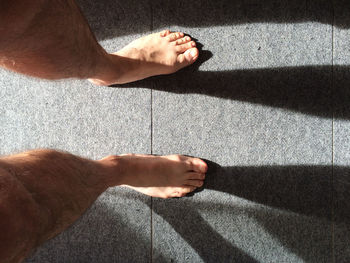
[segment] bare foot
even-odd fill
[[[183,32],[172,33],[168,30],[145,36],[134,41],[116,53],[108,54],[108,63],[104,62],[99,72],[96,73],[96,77],[88,79],[93,83],[99,85],[104,85],[121,84],[135,81],[156,75],[168,74],[173,73],[184,67],[193,63],[198,57],[199,53],[195,42],[188,36],[184,36]]]
[[[178,197],[184,196],[188,193],[194,191],[197,187],[201,187],[205,178],[205,174],[207,170],[207,164],[203,161],[197,158],[193,158],[179,155],[160,156],[146,155],[141,155],[127,154],[129,155],[111,156],[100,161],[105,162],[118,162],[119,166],[118,171],[123,174],[122,178],[121,185],[127,186],[146,195],[163,198]]]

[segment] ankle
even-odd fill
[[[100,58],[98,64],[97,62],[96,68],[93,74],[89,77],[89,81],[93,82],[94,84],[102,86],[106,86],[114,84],[123,84],[129,82],[130,75],[134,75],[139,73],[140,69],[140,65],[141,61],[134,59],[129,58],[116,54],[110,54],[106,53],[105,55]]]
[[[113,55],[106,52],[103,54],[97,59],[95,67],[93,71],[90,75],[88,79],[90,81],[97,85],[102,86],[107,86],[118,82],[119,77],[122,75],[123,71],[121,65],[112,57]]]
[[[115,155],[111,155],[111,156],[104,157],[104,158],[96,162],[100,163],[99,164],[101,168],[101,173],[104,179],[103,179],[107,187],[119,186],[123,184],[125,184],[126,172],[126,166],[125,162],[122,157],[122,156]]]

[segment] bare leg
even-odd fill
[[[182,196],[202,185],[207,167],[205,163],[198,159],[175,155],[158,157],[142,155],[110,156],[98,161],[87,160],[73,155],[52,150],[38,150],[7,157],[0,158],[0,231],[1,235],[0,250],[0,262],[21,262],[33,248],[64,230],[83,214],[86,209],[96,200],[99,195],[109,187],[120,185],[128,185],[153,196],[166,197]]]
[[[98,44],[79,8],[73,0],[34,0],[30,1],[10,0],[0,0],[0,66],[25,74],[46,79],[77,78],[88,79],[97,85],[108,85],[116,83],[125,83],[149,77],[155,75],[172,73],[194,62],[198,56],[198,51],[193,41],[188,37],[184,37],[183,33],[171,33],[167,31],[150,35],[133,42],[118,52],[109,54]]]

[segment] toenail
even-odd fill
[[[197,45],[195,44],[197,43],[193,42],[191,43],[192,47],[195,47]]]
[[[186,37],[186,40],[189,41],[190,41],[190,37]]]
[[[190,52],[190,53],[192,57],[196,57],[197,55],[197,51],[195,49]]]

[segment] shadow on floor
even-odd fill
[[[26,260],[27,263],[34,262],[69,263],[77,263],[94,262],[98,263],[115,262],[145,262],[150,259],[151,243],[150,237],[147,233],[142,231],[141,233],[133,228],[126,219],[123,211],[119,211],[116,207],[110,206],[102,201],[97,201],[81,218],[65,231],[36,250],[34,254]],[[131,199],[134,195],[127,195],[123,197]],[[162,254],[159,258],[162,259]]]
[[[330,257],[332,253],[332,243],[331,222],[324,220],[305,217],[295,214],[262,208],[242,207],[226,199],[222,203],[182,201],[176,203],[168,201],[160,201],[153,206],[153,211],[160,216],[184,239],[186,243],[190,245],[204,262],[273,262],[289,256],[277,253],[273,250],[285,250],[306,262],[330,262]],[[168,232],[163,239],[171,240],[172,232]],[[157,232],[157,225],[154,224],[155,234],[159,236],[165,234]],[[265,260],[257,260],[253,254],[257,254]],[[244,218],[249,218],[249,222],[245,222]],[[154,243],[155,248],[161,243]],[[220,215],[219,219],[214,215]],[[276,254],[270,258],[270,254]],[[180,248],[182,244],[177,244]]]
[[[294,67],[240,70],[224,71],[198,71],[196,67],[189,67],[173,75],[161,76],[154,77],[131,84],[119,85],[114,87],[126,87],[134,85],[139,87],[152,88],[156,90],[180,94],[202,94],[215,97],[252,103],[269,106],[326,118],[350,119],[350,110],[349,106],[350,96],[350,67],[346,66],[334,66],[334,87],[332,93],[332,66],[306,66],[302,67]]]
[[[111,38],[118,36],[148,32],[159,28],[180,26],[189,27],[200,27],[225,26],[240,24],[263,23],[298,23],[311,21],[320,23],[329,24],[333,24],[333,10],[332,1],[322,0],[311,1],[299,0],[280,0],[282,1],[270,0],[263,1],[257,0],[222,0],[216,1],[202,0],[190,2],[182,0],[178,1],[164,0],[130,0],[126,1],[116,0],[102,0],[98,1],[90,0],[77,0],[93,31],[99,40]],[[345,28],[350,28],[350,20],[348,14],[350,10],[350,3],[345,0],[334,0],[336,17],[335,22],[336,27]]]
[[[198,208],[203,208],[203,204],[197,204],[190,202],[178,202],[173,200],[167,201],[157,200],[153,206],[153,211],[164,219],[195,251],[201,259],[205,262],[258,262],[247,253],[233,244],[218,233],[216,229],[206,222],[198,212]],[[163,236],[162,232],[157,231],[157,224],[153,221],[154,234],[156,236],[153,247],[157,250],[154,256],[155,262],[170,262],[168,253],[168,261],[160,260],[158,247],[162,246],[162,239],[169,240],[174,240],[174,238],[169,236],[172,234],[168,232]],[[181,248],[181,245],[175,241],[175,246],[172,252],[174,252],[177,257],[181,257],[184,253]],[[177,262],[179,258],[171,260],[171,262]],[[221,207],[217,207],[218,210],[213,211],[215,214]]]
[[[349,86],[350,82],[350,71],[348,66],[312,66],[256,69],[223,71],[199,71],[199,66],[213,55],[208,51],[202,50],[200,60],[190,67],[184,69],[175,75],[155,77],[127,85],[117,85],[123,87],[137,86],[175,93],[184,94],[194,93],[270,106],[327,118],[350,119],[350,112],[347,105],[350,98]],[[159,20],[166,21],[167,25],[182,25],[190,27],[221,25],[261,22],[294,23],[309,21],[324,23],[333,23],[332,1],[323,0],[311,1],[299,0],[267,1],[251,0],[247,1],[237,0],[232,1],[224,0],[216,2],[202,0],[189,3],[184,1],[143,1],[131,0],[122,2],[109,0],[96,1],[88,0],[78,0],[98,38],[101,39],[129,34],[149,32],[154,24]],[[335,26],[350,28],[350,18],[347,14],[350,9],[350,2],[343,0],[334,1],[336,8]],[[184,15],[183,19],[177,15]],[[155,10],[152,15],[151,9]],[[333,79],[334,86],[332,91]]]
[[[204,188],[227,193],[236,196],[264,205],[308,216],[324,218],[331,221],[332,181],[332,166],[281,166],[231,167],[222,167],[209,161],[205,161],[209,164],[209,169]]]
[[[237,247],[235,243],[244,244],[249,234],[240,234],[240,232],[249,232],[244,222],[231,222],[225,234],[232,230],[231,241],[221,236],[206,220],[201,214],[209,214],[208,219],[214,220],[216,214],[220,214],[220,221],[215,220],[215,224],[220,230],[220,222],[236,219],[242,214],[251,219],[255,220],[257,225],[278,240],[279,244],[306,262],[330,262],[332,258],[332,198],[334,198],[335,218],[333,229],[339,236],[335,241],[335,247],[348,240],[344,232],[344,225],[349,228],[350,222],[350,205],[348,201],[350,194],[350,168],[337,166],[334,168],[335,178],[335,193],[332,197],[332,166],[271,166],[249,167],[223,167],[207,160],[209,167],[204,188],[227,194],[233,198],[224,197],[215,203],[214,199],[206,201],[210,194],[206,194],[200,199],[184,198],[180,200],[154,200],[153,210],[172,226],[175,231],[192,247],[205,262],[254,262],[254,258]],[[257,205],[245,206],[232,197],[242,198]],[[259,239],[258,233],[254,232],[251,237]],[[264,246],[260,239],[257,246]],[[265,242],[272,242],[273,238]]]
[[[261,249],[259,256],[263,257],[273,252],[273,241],[305,262],[330,262],[332,253],[332,172],[334,176],[334,228],[336,234],[335,247],[343,250],[348,239],[343,230],[350,227],[350,204],[348,200],[350,196],[350,167],[335,166],[333,170],[331,166],[291,166],[223,167],[206,159],[209,167],[204,187],[192,195],[202,195],[202,198],[186,198],[165,200],[153,199],[152,210],[169,224],[196,252],[203,262],[259,262],[252,255]],[[44,259],[50,262],[112,262],[116,262],[123,257],[123,262],[135,261],[135,253],[149,250],[150,241],[143,237],[128,225],[122,215],[104,203],[98,202],[75,225],[39,250],[37,255],[26,262],[40,262]],[[157,222],[153,221],[153,237],[154,262],[169,262],[170,258],[166,250],[164,256],[159,248],[163,233],[157,230]],[[211,193],[202,189],[214,190],[219,194],[227,193],[221,198],[210,198]],[[144,203],[145,199],[138,195],[122,195],[127,199],[137,199]],[[256,230],[250,228],[252,224],[262,231],[260,235]],[[117,230],[109,231],[111,225],[115,226]],[[182,254],[177,249],[177,243],[174,252]],[[265,231],[269,237],[263,238]],[[249,223],[241,219],[248,218]],[[278,258],[286,255],[274,255]],[[145,204],[151,207],[147,201]]]

